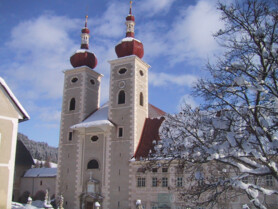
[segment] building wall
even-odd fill
[[[130,172],[129,161],[134,154],[141,135],[145,120],[148,116],[148,82],[147,71],[149,66],[136,56],[130,56],[111,61],[109,101],[109,120],[113,122],[116,125],[111,130],[108,136],[108,148],[107,169],[107,180],[108,184],[107,189],[107,194],[104,204],[104,208],[130,208],[130,183],[131,179]],[[125,101],[122,105],[118,103],[118,96],[120,91],[125,91]],[[140,91],[144,96],[144,102],[143,106],[140,105]],[[123,128],[123,135],[119,137],[119,129]],[[125,73],[120,73],[120,69],[126,69]]]
[[[13,201],[18,201],[21,194],[20,191],[21,185],[21,181],[22,177],[27,170],[30,169],[31,166],[29,165],[16,165],[15,168],[14,173],[15,171],[14,176],[13,193]]]
[[[78,208],[80,204],[79,197],[82,192],[82,163],[81,163],[83,154],[82,151],[83,142],[84,138],[75,131],[71,130],[71,126],[79,123],[83,120],[99,107],[100,93],[100,81],[102,76],[93,70],[85,66],[65,71],[63,98],[60,131],[58,168],[56,189],[57,193],[57,196],[64,195],[64,205],[66,209],[74,209]],[[75,109],[70,111],[70,102],[72,98],[75,98]],[[72,137],[69,141],[69,135],[72,131]]]
[[[16,142],[18,126],[18,118],[22,118],[14,104],[4,90],[0,86],[0,146],[0,174],[1,178],[0,187],[0,208],[11,208],[12,193],[13,183],[14,167],[16,146]]]
[[[54,177],[34,177],[36,178],[30,177],[23,177],[21,178],[20,189],[20,193],[21,195],[26,191],[30,192],[30,194],[33,198],[35,196],[38,191],[44,191],[44,193],[47,189],[49,193],[49,197],[53,197],[51,196],[56,194],[55,193],[56,176]]]
[[[151,209],[161,207],[166,205],[172,209],[188,209],[184,200],[180,198],[179,194],[187,190],[190,185],[189,179],[189,175],[186,170],[180,171],[177,166],[178,164],[176,162],[172,162],[170,165],[164,166],[168,168],[167,172],[162,172],[163,162],[158,162],[153,165],[155,166],[157,165],[162,166],[157,169],[157,172],[152,172],[152,169],[145,170],[147,163],[149,165],[153,162],[137,161],[131,161],[130,166],[132,169],[132,193],[131,201],[132,203],[131,208],[134,209],[136,208],[135,204],[136,200],[140,199],[145,209]],[[237,209],[242,208],[243,204],[247,204],[251,209],[255,209],[255,208],[246,195],[246,194],[241,191],[232,190],[237,193],[237,198],[233,198],[228,194],[222,198],[218,204],[212,208],[219,209]],[[274,209],[278,209],[278,199],[277,195],[273,195],[265,197],[260,196],[259,199],[267,204],[269,208]],[[272,186],[266,186],[266,178],[261,176],[257,184],[265,187],[271,189],[278,189],[278,183],[273,177]],[[145,186],[138,186],[138,178],[145,178]],[[182,177],[183,187],[177,187],[177,177]],[[152,179],[154,176],[159,181],[156,188],[152,186]],[[163,187],[162,182],[162,178],[168,178],[168,187]],[[206,165],[203,171],[206,172],[210,171],[211,166]],[[253,179],[248,179],[248,182],[253,182]],[[229,175],[233,175],[231,172]]]

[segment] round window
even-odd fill
[[[92,85],[95,85],[95,80],[93,79],[91,79],[90,82]]]
[[[92,136],[91,138],[91,142],[92,141],[94,142],[98,140],[98,136],[94,135],[96,136]]]
[[[128,69],[122,68],[119,70],[119,74],[125,74],[127,70]]]
[[[76,77],[72,78],[71,81],[72,83],[76,83],[78,80],[78,78]]]
[[[144,74],[142,70],[139,71],[139,72],[142,77]]]

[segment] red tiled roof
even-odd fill
[[[136,151],[134,155],[135,159],[137,160],[141,158],[142,156],[143,158],[147,157],[150,151],[154,152],[154,146],[155,144],[153,142],[155,139],[156,143],[159,139],[160,141],[159,133],[159,129],[164,119],[164,117],[159,117],[161,118],[152,118],[154,119],[148,118],[145,121],[145,122],[142,134]]]
[[[148,109],[149,114],[149,118],[156,118],[163,117],[166,113],[160,109],[156,107],[151,104],[150,103],[148,107],[149,111]]]

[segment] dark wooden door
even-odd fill
[[[86,205],[86,209],[94,209],[94,203],[92,202],[87,202]]]

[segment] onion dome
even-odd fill
[[[94,53],[89,51],[89,40],[90,34],[89,36],[90,31],[87,27],[87,20],[88,16],[86,16],[85,26],[81,31],[81,49],[78,50],[71,56],[70,61],[73,67],[87,66],[93,69],[94,68],[96,67],[97,63],[97,59]]]
[[[115,50],[118,57],[118,58],[126,56],[135,55],[136,55],[140,58],[142,58],[144,55],[144,51],[143,44],[138,40],[134,38],[134,34],[135,18],[132,14],[132,1],[130,1],[130,7],[129,14],[126,18],[126,27],[127,25],[126,33],[126,38],[122,39],[121,41],[117,46],[116,44]]]

